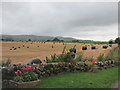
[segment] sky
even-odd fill
[[[79,39],[90,40],[103,41],[107,41],[111,39],[116,39],[114,38],[118,37],[118,3],[116,2],[3,2],[2,5],[2,30],[1,34],[20,35],[25,34],[30,35],[49,36],[56,36],[73,37]]]

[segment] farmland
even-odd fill
[[[61,54],[64,47],[65,45],[66,47],[66,51],[67,51],[71,48],[75,46],[73,45],[76,45],[76,49],[77,51],[76,56],[80,54],[83,54],[83,58],[94,59],[95,61],[100,54],[104,54],[106,55],[112,48],[117,47],[117,44],[113,44],[113,46],[111,47],[106,48],[108,49],[103,49],[102,46],[107,44],[89,44],[85,43],[87,44],[81,43],[64,43],[60,42],[62,43],[56,42],[57,43],[51,42],[45,42],[47,43],[41,42],[12,42],[8,41],[8,42],[0,42],[1,43],[2,43],[2,60],[4,61],[8,59],[9,58],[12,62],[13,64],[17,64],[22,63],[20,64],[25,64],[30,60],[34,58],[38,58],[42,60],[43,62],[44,63],[45,63],[44,60],[46,56],[50,57],[50,55],[57,54],[57,55]],[[86,46],[85,45],[89,48],[88,49],[83,51],[82,48],[82,46]],[[93,45],[97,47],[97,49],[92,50],[91,47],[91,45]],[[12,47],[16,48],[16,50],[12,50]]]

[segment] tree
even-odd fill
[[[120,44],[120,37],[119,37],[115,39],[115,43],[116,43]]]
[[[57,38],[54,38],[53,41],[61,41]]]
[[[46,40],[49,42],[51,40]]]
[[[3,37],[1,40],[4,41]]]
[[[112,40],[113,39],[109,40],[109,44],[113,44],[115,42]]]
[[[31,39],[28,39],[28,41],[31,41]]]

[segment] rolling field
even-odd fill
[[[51,57],[49,56],[55,53],[58,55],[59,54],[61,54],[64,47],[66,44],[66,51],[73,47],[75,45],[76,45],[76,49],[77,51],[76,55],[83,54],[83,57],[86,58],[86,57],[90,59],[91,58],[95,59],[95,61],[100,54],[104,54],[106,55],[109,51],[115,47],[117,47],[117,44],[115,44],[111,47],[106,48],[108,49],[103,49],[102,46],[107,44],[90,44],[74,43],[61,43],[45,42],[47,43],[40,42],[0,42],[1,43],[2,43],[2,60],[4,61],[8,59],[9,58],[12,62],[14,64],[19,64],[17,63],[25,64],[30,60],[34,58],[38,58],[42,60],[43,62],[44,63],[43,59],[44,60],[46,56]],[[82,50],[82,46],[83,46],[86,45],[88,46],[88,49],[84,51]],[[97,49],[93,50],[91,50],[91,45],[93,45],[97,47]],[[9,50],[12,49],[12,47],[16,48],[16,50]],[[23,46],[24,44],[24,48]]]

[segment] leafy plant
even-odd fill
[[[104,57],[104,59],[105,61],[110,60],[110,55],[109,57],[108,55]]]
[[[75,58],[75,61],[82,61],[82,56],[84,55],[81,54]]]
[[[97,57],[98,61],[103,61],[104,59],[104,54],[101,54]]]
[[[37,74],[33,72],[23,72],[22,77],[23,75],[24,82],[33,81],[38,79],[38,74]]]
[[[85,62],[86,65],[90,67],[93,67],[94,65],[94,63],[89,62]]]
[[[38,74],[34,73],[35,72],[30,72],[31,80],[32,81],[39,79],[38,78]]]
[[[13,80],[17,82],[23,82],[24,80],[22,76],[16,75],[18,76],[15,76]]]
[[[11,63],[11,61],[8,57],[7,61],[3,61],[2,64],[3,68],[5,66],[9,66]]]

